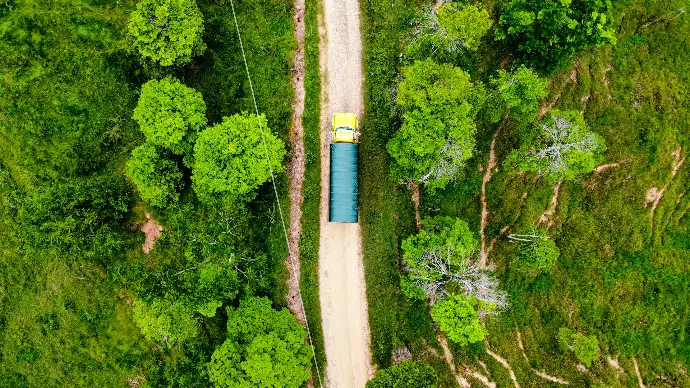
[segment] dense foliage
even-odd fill
[[[552,182],[562,180],[572,180],[580,175],[591,172],[602,159],[602,155],[606,149],[603,137],[589,130],[584,118],[576,111],[568,111],[550,110],[544,119],[534,126],[534,131],[521,131],[521,137],[522,145],[509,156],[506,165],[514,164],[519,170],[527,172],[534,172]]]
[[[456,294],[443,301],[438,303],[433,306],[431,312],[433,319],[439,326],[440,330],[444,332],[450,340],[462,346],[482,341],[487,333],[488,333],[479,320],[479,309],[484,308],[481,301],[473,296],[468,296]]]
[[[483,87],[472,83],[468,74],[461,69],[447,64],[438,64],[428,59],[423,61],[417,61],[405,69],[405,77],[399,86],[397,96],[398,104],[406,110],[402,127],[390,141],[387,147],[390,154],[395,161],[391,173],[393,178],[402,182],[426,183],[431,187],[444,187],[447,183],[456,179],[466,160],[470,158],[474,149],[476,128],[473,119],[485,98]]]
[[[532,66],[549,71],[567,61],[580,50],[586,47],[607,44],[614,44],[616,40],[611,24],[613,20],[611,0],[511,0],[502,9],[499,22],[500,28],[496,34],[498,39],[506,39],[510,45],[520,52],[522,61]]]
[[[271,174],[282,172],[283,160],[285,153],[284,143],[273,135],[267,126],[265,117],[244,113],[224,118],[222,122],[201,132],[194,148],[194,173],[192,177],[195,191],[202,201],[209,203],[217,199],[228,199],[232,201],[240,199],[251,199],[254,190],[271,178]]]
[[[195,0],[142,0],[137,4],[137,8],[130,17],[129,30],[134,39],[134,46],[139,52],[144,57],[165,66],[185,64],[191,61],[193,56],[202,54],[205,49],[205,45],[202,40],[202,36],[204,29],[203,16],[199,10]]]
[[[182,84],[178,80],[171,78],[166,78],[161,80],[150,80],[142,86],[141,93],[137,106],[134,110],[133,118],[137,121],[148,142],[156,146],[165,148],[176,154],[181,155],[191,153],[198,132],[206,127],[206,106],[200,93]]]
[[[597,360],[599,357],[599,352],[598,341],[595,336],[586,336],[581,333],[574,333],[569,329],[564,327],[559,329],[557,337],[560,346],[565,350],[572,351],[575,355],[585,366],[590,367],[593,361]]]
[[[407,361],[407,360],[385,369],[378,370],[374,378],[366,383],[366,388],[437,388],[435,369],[424,363],[417,361]]]
[[[305,343],[306,332],[287,309],[275,310],[271,307],[271,302],[265,298],[252,298],[241,301],[239,307],[233,311],[228,311],[227,332],[227,339],[213,354],[208,370],[211,382],[217,387],[236,387],[240,388],[261,387],[300,387],[309,377],[309,368],[311,364],[312,351],[309,345]]]
[[[524,66],[521,66],[515,71],[511,73],[499,68],[497,77],[492,77],[490,83],[492,90],[490,91],[487,106],[491,122],[497,122],[506,114],[511,118],[523,123],[531,123],[537,117],[540,101],[548,94],[547,90],[548,80],[540,77],[532,71]]]
[[[132,156],[127,163],[127,173],[132,179],[141,197],[149,205],[159,207],[164,207],[172,202],[177,202],[182,184],[182,174],[177,165],[174,161],[167,157],[167,152],[148,142],[132,150]]]

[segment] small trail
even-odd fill
[[[453,375],[455,376],[458,383],[462,388],[471,388],[471,385],[468,380],[457,371],[452,353],[449,348],[445,338],[438,334],[437,335],[437,339],[443,350],[444,354],[444,358],[450,369]]]
[[[637,376],[638,382],[640,388],[646,388],[645,383],[644,385],[643,380],[639,370],[639,367],[637,361],[635,357],[632,358],[633,361],[635,372]]]
[[[492,177],[492,171],[496,166],[495,145],[497,137],[499,133],[508,120],[507,113],[502,123],[498,128],[492,137],[489,157],[482,181],[480,197],[481,206],[482,206],[480,225],[481,248],[480,253],[480,267],[486,267],[487,263],[488,255],[485,232],[486,227],[488,223],[488,213],[486,201],[486,186]]]
[[[680,168],[684,163],[686,159],[685,157],[681,159],[682,149],[683,148],[679,147],[671,154],[674,156],[674,160],[672,164],[671,178],[667,184],[660,190],[655,187],[649,189],[646,194],[646,199],[644,205],[646,207],[651,203],[652,205],[650,213],[650,232],[652,232],[654,215],[655,211],[663,197],[666,190],[672,182]]]
[[[607,356],[606,360],[616,371],[618,380],[619,379],[625,374],[625,371],[620,366],[618,359],[613,359],[612,357],[608,356]]]
[[[412,193],[412,201],[414,206],[416,226],[418,231],[421,230],[422,224],[420,213],[420,204],[421,194],[420,185],[414,182],[410,182],[410,186]]]
[[[554,189],[554,193],[551,199],[550,203],[550,207],[546,210],[542,214],[539,221],[539,225],[543,224],[547,224],[549,228],[553,225],[553,221],[551,218],[555,212],[558,204],[558,199],[562,182],[561,180],[555,184]]]
[[[290,207],[290,225],[288,233],[289,252],[293,253],[292,266],[289,257],[284,261],[289,271],[289,277],[287,281],[288,291],[286,298],[290,310],[301,324],[305,325],[305,313],[300,302],[299,290],[300,284],[300,245],[302,209],[303,200],[302,191],[305,172],[305,151],[303,137],[302,117],[305,107],[305,88],[304,84],[305,64],[304,43],[305,25],[305,0],[295,0],[293,20],[295,27],[294,35],[297,43],[297,47],[294,54],[294,65],[291,76],[291,82],[295,97],[292,107],[292,127],[290,131],[290,137],[292,145],[293,155],[288,164]]]
[[[539,108],[538,113],[538,120],[542,119],[548,111],[548,110],[553,108],[561,99],[562,93],[566,86],[570,83],[577,83],[577,69],[573,68],[568,79],[564,83],[561,88],[555,96],[553,101],[549,103],[545,101],[542,104]]]
[[[163,229],[161,225],[157,221],[152,219],[149,213],[144,213],[147,220],[142,226],[140,230],[145,234],[145,240],[142,246],[142,251],[147,254],[154,248],[155,242],[160,236]]]
[[[503,358],[499,355],[495,353],[491,350],[489,346],[488,341],[485,340],[486,350],[487,354],[488,354],[501,364],[503,367],[507,369],[512,380],[514,384],[515,388],[521,388],[518,382],[515,374],[508,362]]]
[[[552,376],[547,374],[546,372],[531,368],[535,374],[547,380],[563,385],[569,385],[571,382]],[[524,349],[521,332],[516,328],[518,346],[524,358],[528,365],[531,365]]]

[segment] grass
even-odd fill
[[[625,1],[615,5],[617,46],[586,49],[552,77],[548,102],[558,100],[555,108],[581,110],[591,129],[605,137],[608,148],[604,163],[622,162],[618,167],[562,184],[551,233],[562,253],[554,272],[528,281],[515,273],[514,246],[498,235],[504,225],[519,232],[537,223],[541,214],[549,205],[554,186],[530,177],[517,177],[499,167],[516,142],[515,129],[508,125],[495,144],[499,168],[486,188],[489,213],[487,240],[499,237],[490,258],[503,287],[509,292],[511,306],[487,324],[491,348],[509,361],[523,387],[540,387],[552,384],[533,373],[533,368],[570,381],[575,386],[588,386],[601,382],[614,386],[637,384],[631,357],[637,357],[646,384],[664,384],[664,380],[688,385],[687,376],[675,366],[690,363],[690,342],[686,339],[688,267],[682,257],[687,256],[690,199],[685,194],[690,171],[685,163],[674,178],[670,172],[678,146],[686,156],[688,148],[690,68],[685,58],[690,26],[688,15],[675,16],[684,3]],[[402,345],[431,364],[450,382],[440,359],[428,356],[428,347],[437,348],[426,307],[398,296],[398,243],[413,231],[409,191],[387,180],[389,160],[384,145],[400,124],[391,91],[398,80],[400,44],[409,27],[407,19],[422,3],[402,5],[363,0],[366,84],[366,110],[361,151],[361,210],[364,254],[374,359],[382,368],[389,364],[392,350]],[[482,174],[476,167],[487,162],[490,139],[497,127],[479,121],[476,156],[468,162],[467,172],[455,186],[433,193],[423,191],[422,216],[441,214],[464,218],[478,234],[480,217],[479,192]],[[555,341],[557,330],[564,326],[598,337],[602,355],[618,356],[627,375],[619,380],[602,356],[586,373],[578,372],[574,355],[561,352]],[[467,69],[475,79],[486,83],[510,50],[487,38]],[[479,367],[477,361],[486,363],[491,379],[501,386],[513,386],[507,370],[478,347],[452,348],[458,362]],[[646,191],[652,187],[667,189],[651,222],[649,208],[643,206]],[[517,348],[516,327],[521,331],[529,363]],[[497,18],[500,11],[490,0],[481,2]],[[577,72],[575,83],[570,80],[573,69]],[[517,206],[526,191],[524,204]]]
[[[306,0],[305,28],[305,92],[305,110],[303,116],[303,123],[306,165],[305,178],[303,183],[302,232],[300,241],[301,279],[301,291],[306,315],[309,323],[312,339],[322,376],[324,377],[326,361],[320,308],[318,266],[319,257],[321,185],[320,180],[321,169],[320,160],[320,98],[321,86],[320,81],[318,20],[317,16],[320,11],[320,2],[316,0]]]

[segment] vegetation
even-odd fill
[[[481,85],[476,86],[471,83],[468,74],[462,70],[447,64],[437,64],[428,58],[424,61],[417,61],[405,70],[405,78],[399,85],[397,98],[398,104],[406,110],[402,127],[389,142],[387,148],[396,163],[391,170],[392,178],[404,182],[425,183],[432,187],[441,188],[456,178],[465,161],[472,156],[476,128],[472,120],[484,100],[484,92]]]
[[[602,159],[602,155],[606,149],[603,137],[593,132],[589,131],[584,119],[577,111],[568,111],[564,112],[553,110],[535,127],[536,134],[521,132],[522,145],[509,156],[506,163],[516,165],[519,170],[526,172],[535,172],[540,176],[544,176],[551,182],[563,180],[573,180],[580,174],[590,173]]]
[[[437,378],[433,368],[423,362],[413,361],[404,361],[399,364],[378,371],[373,379],[367,382],[366,388],[433,388],[437,387],[436,382]]]
[[[511,0],[502,9],[499,21],[500,27],[496,35],[498,39],[505,39],[520,52],[522,61],[541,69],[550,71],[572,58],[572,56],[585,47],[617,43],[611,24],[613,20],[611,0],[583,0],[565,1],[543,0],[536,1],[524,0]]]
[[[190,88],[185,86],[175,79],[166,78],[162,80],[151,80],[142,86],[141,95],[133,116],[138,123],[148,142],[156,146],[165,148],[178,155],[183,155],[191,153],[198,132],[206,127],[206,107],[201,94]]]
[[[251,199],[254,190],[271,178],[272,172],[278,173],[282,172],[282,162],[285,154],[284,143],[273,135],[267,127],[265,117],[244,113],[225,118],[222,122],[201,132],[194,148],[194,173],[192,177],[195,191],[201,200],[208,204],[219,198],[228,198],[232,201],[240,199]]]
[[[375,157],[378,148],[402,130],[409,108],[396,108],[394,97],[411,63],[428,59],[464,70],[472,83],[487,85],[487,103],[474,119],[476,130],[474,152],[457,178],[441,188],[421,187],[420,216],[462,218],[476,237],[483,229],[489,265],[508,295],[509,306],[496,315],[485,317],[486,341],[491,350],[507,360],[521,386],[540,387],[550,383],[534,372],[539,370],[578,386],[625,386],[637,384],[633,356],[645,385],[689,384],[684,371],[689,361],[683,327],[687,326],[684,284],[688,283],[681,257],[686,254],[687,211],[687,138],[683,129],[688,125],[687,96],[690,68],[683,59],[690,25],[685,1],[659,2],[479,2],[506,35],[500,40],[487,35],[475,53],[462,49],[452,54],[422,42],[436,33],[425,21],[434,19],[431,0],[400,5],[365,4],[366,138],[372,145],[362,142],[362,231],[373,353],[378,364],[385,368],[401,347],[408,348],[414,357],[432,365],[443,383],[455,385],[437,344],[428,307],[406,294],[400,276],[410,277],[401,243],[416,233],[409,191],[402,187],[394,188],[398,159]],[[482,373],[485,364],[488,378],[499,386],[514,385],[506,368],[485,352],[481,343],[461,347],[450,344],[456,363]],[[557,339],[560,327],[574,328],[597,340],[597,346],[582,346],[618,361],[626,375],[619,375],[610,364],[594,357],[585,373],[575,367],[585,361],[572,350],[562,350]],[[554,126],[554,116],[567,119],[575,142],[560,141],[561,157],[537,157],[537,153],[557,144],[545,132]],[[533,13],[521,28],[507,33],[522,9]],[[513,236],[539,235],[527,243],[509,238]],[[492,148],[496,167],[485,174]],[[541,29],[541,19],[560,27]],[[564,37],[572,41],[548,47],[549,40],[561,42]],[[558,24],[577,19],[571,30]],[[514,87],[517,73],[523,76],[521,88]],[[538,24],[539,11],[551,7],[559,12],[543,12]],[[482,219],[482,196],[486,201],[486,218]],[[380,182],[387,171],[395,179]],[[515,340],[520,335],[524,356]]]
[[[279,311],[273,309],[269,300],[265,298],[252,298],[241,301],[239,307],[233,311],[228,311],[227,338],[223,344],[214,351],[208,370],[211,382],[217,387],[300,387],[309,377],[309,370],[312,354],[311,347],[305,343],[307,333],[286,308]]]
[[[482,341],[487,333],[486,329],[479,323],[479,313],[478,308],[482,308],[485,303],[472,296],[458,295],[456,294],[441,302],[434,305],[431,311],[432,316],[434,320],[439,326],[440,330],[444,332],[450,340],[462,346],[472,343]]]
[[[564,327],[559,329],[557,338],[560,346],[565,350],[568,350],[574,352],[575,356],[588,367],[590,367],[592,362],[599,358],[599,351],[598,342],[595,336],[586,336],[580,333],[574,333],[569,329]]]
[[[133,182],[136,186],[142,199],[152,206],[160,207],[164,207],[173,202],[177,202],[182,184],[182,174],[176,163],[165,155],[165,152],[150,143],[146,143],[132,150],[132,156],[127,163],[127,174],[131,177]]]
[[[202,36],[204,30],[203,21],[203,16],[198,8],[195,0],[142,0],[130,17],[129,32],[134,37],[134,46],[143,57],[151,60],[163,66],[178,65],[189,63],[195,55],[202,54],[205,49]]]

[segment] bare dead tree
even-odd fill
[[[423,290],[428,297],[431,304],[444,299],[450,293],[458,289],[462,290],[468,295],[472,295],[480,300],[498,307],[494,311],[500,310],[508,305],[506,292],[500,289],[498,280],[490,274],[491,268],[481,268],[471,260],[470,255],[456,264],[452,259],[454,252],[450,249],[444,250],[424,251],[421,257],[413,262],[407,262],[407,269],[413,284]]]

